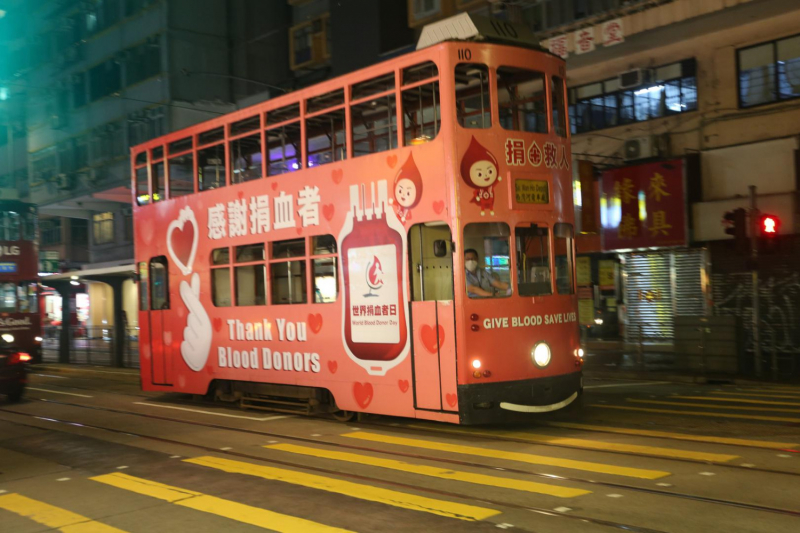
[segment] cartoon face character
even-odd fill
[[[492,160],[481,160],[473,163],[469,170],[469,180],[477,187],[489,187],[496,182],[498,175],[497,166]]]
[[[417,187],[409,178],[402,178],[397,181],[395,185],[395,198],[398,204],[399,205],[405,208],[411,208],[416,204],[417,192]]]

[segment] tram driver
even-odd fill
[[[469,298],[475,298],[501,296],[505,296],[510,294],[509,284],[494,278],[483,268],[478,267],[478,252],[474,249],[467,249],[464,253],[465,269],[467,290]]]

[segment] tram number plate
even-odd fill
[[[546,204],[549,202],[548,189],[548,182],[545,180],[531,180],[517,179],[515,182],[515,194],[517,203],[526,204]]]

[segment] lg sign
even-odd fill
[[[20,256],[20,250],[19,246],[0,246],[0,257],[7,256]]]

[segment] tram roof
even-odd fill
[[[507,21],[479,16],[469,13],[462,13],[424,26],[415,49],[420,50],[447,41],[478,41],[527,47],[543,51],[536,36],[526,25]]]

